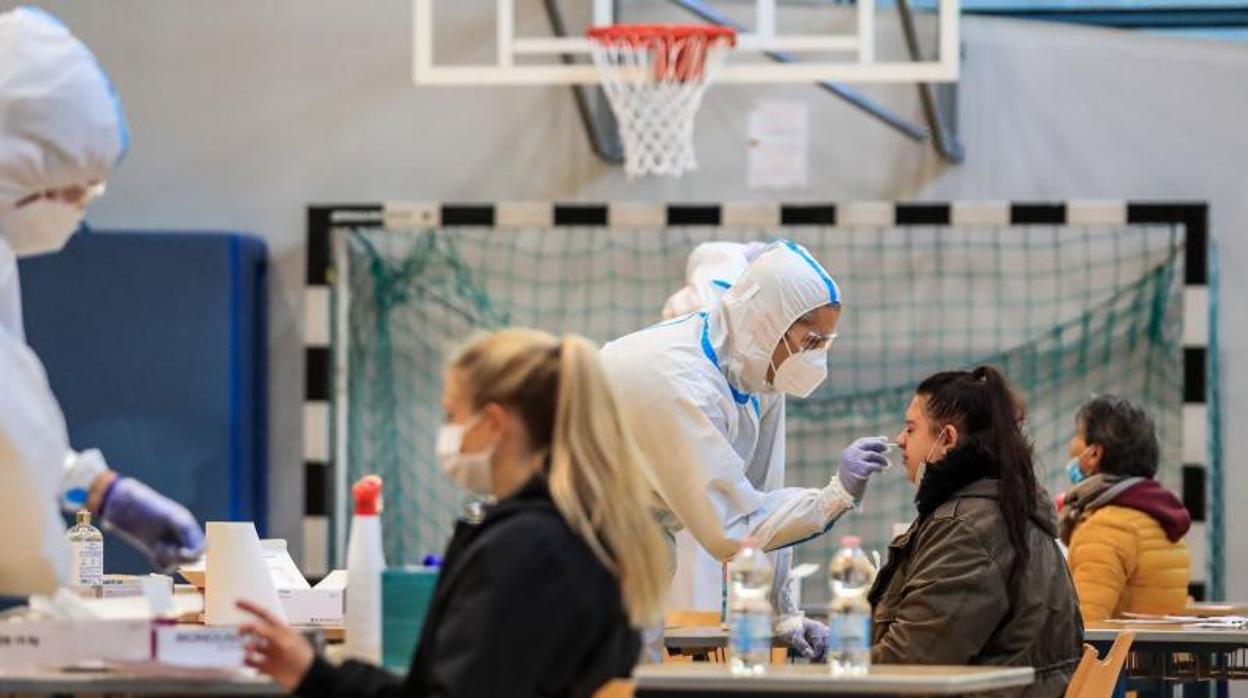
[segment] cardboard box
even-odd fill
[[[172,577],[158,574],[136,575],[106,574],[103,578],[101,589],[101,598],[111,598],[137,596],[143,596],[151,591],[156,591],[165,596],[171,596],[174,592],[174,585]]]
[[[278,595],[289,624],[299,626],[337,627],[344,625],[344,591],[340,589],[325,589],[318,587],[306,589],[278,589]]]
[[[106,662],[133,665],[153,664],[180,668],[236,669],[244,666],[244,640],[237,627],[210,627],[143,620],[54,620],[23,618],[0,624],[0,671],[20,671],[59,668],[81,664]]]
[[[150,660],[152,652],[151,622],[146,620],[102,620],[80,621],[21,619],[0,624],[0,669],[17,670],[60,667],[91,661],[106,661],[129,662]]]
[[[152,660],[162,665],[189,668],[234,669],[244,666],[244,639],[237,627],[213,627],[186,625],[158,624],[152,627]]]

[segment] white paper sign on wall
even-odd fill
[[[765,101],[757,104],[749,114],[748,175],[748,186],[753,189],[796,189],[808,186],[809,111],[806,103],[789,101]]]

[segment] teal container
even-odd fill
[[[382,575],[382,662],[385,667],[397,673],[407,673],[433,596],[439,569],[432,567],[401,567],[386,569]]]

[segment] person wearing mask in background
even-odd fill
[[[1069,560],[1085,622],[1097,622],[1127,613],[1180,614],[1186,606],[1190,567],[1189,553],[1182,539],[1191,526],[1191,516],[1180,500],[1156,481],[1160,450],[1152,419],[1143,409],[1123,399],[1110,395],[1095,397],[1080,408],[1075,419],[1076,432],[1069,445],[1070,460],[1067,469],[1073,485],[1062,501],[1061,538],[1069,548]]]
[[[437,439],[438,456],[450,477],[471,492],[496,498],[479,523],[460,522],[448,547],[409,673],[401,679],[376,666],[350,661],[337,668],[316,656],[305,638],[249,603],[239,605],[259,618],[243,631],[251,636],[248,663],[276,679],[285,688],[306,697],[463,696],[587,696],[610,679],[629,676],[641,649],[638,629],[658,622],[666,580],[667,551],[650,509],[651,499],[635,445],[629,435],[592,342],[576,337],[555,338],[533,330],[504,330],[470,341],[451,362],[445,377],[442,402],[447,420]]]
[[[1023,430],[1025,407],[998,370],[985,366],[936,374],[921,382],[905,414],[905,426],[897,438],[911,482],[915,484],[918,515],[907,531],[890,543],[888,558],[868,595],[873,608],[871,662],[889,664],[1030,666],[1035,669],[1035,683],[1013,694],[1029,696],[1062,696],[1081,658],[1083,630],[1072,580],[1056,541],[1057,521],[1053,506],[1035,477],[1032,447]]]
[[[34,538],[0,544],[0,595],[15,596],[49,592],[66,580],[68,561],[58,506],[68,512],[86,507],[108,529],[140,548],[162,570],[200,556],[205,536],[196,520],[184,507],[131,478],[116,475],[98,450],[74,451],[69,445],[65,421],[40,362],[25,341],[17,258],[59,251],[79,226],[88,203],[102,192],[105,178],[125,152],[128,138],[124,119],[112,87],[92,53],[52,16],[28,7],[0,13],[0,377],[0,482],[0,531],[38,531]]]
[[[787,240],[766,245],[739,275],[708,308],[633,333],[605,345],[602,354],[625,416],[645,458],[649,480],[660,501],[660,518],[674,550],[675,570],[667,601],[669,609],[721,610],[724,596],[723,564],[738,552],[742,540],[751,535],[772,555],[776,575],[772,587],[778,637],[809,659],[822,660],[827,640],[827,626],[803,616],[796,606],[787,581],[793,545],[823,534],[863,496],[869,476],[887,466],[885,437],[859,439],[842,453],[839,467],[823,488],[785,487],[785,397],[807,398],[824,381],[842,302],[840,288],[804,248]]]

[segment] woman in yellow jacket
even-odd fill
[[[1190,568],[1189,552],[1182,539],[1190,527],[1190,515],[1182,503],[1154,479],[1158,467],[1159,447],[1152,419],[1140,408],[1123,399],[1104,395],[1085,404],[1076,415],[1076,434],[1068,446],[1072,457],[1067,467],[1073,485],[1062,501],[1061,538],[1069,547],[1069,561],[1085,623],[1093,623],[1127,613],[1174,614],[1185,609]]]

